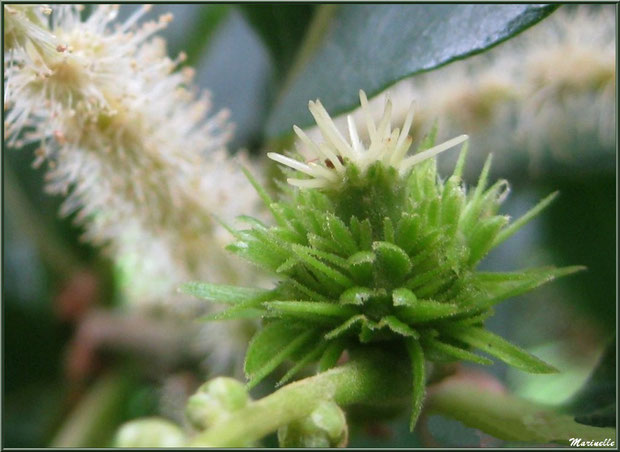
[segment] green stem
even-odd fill
[[[371,351],[354,358],[346,364],[323,373],[290,384],[234,413],[230,417],[199,434],[191,441],[190,446],[197,447],[227,447],[242,446],[257,440],[291,422],[311,414],[321,401],[332,400],[341,405],[360,403],[389,405],[402,403],[403,398],[409,390],[410,380],[407,369],[401,365],[403,360],[387,356],[376,351]]]
[[[118,425],[121,409],[128,393],[128,381],[121,374],[103,375],[94,385],[69,415],[51,442],[50,447],[70,448],[75,447],[101,447],[108,446],[107,442]]]
[[[425,408],[428,414],[440,414],[460,421],[467,426],[481,430],[502,440],[526,442],[570,444],[570,438],[580,438],[585,441],[603,441],[607,439],[615,441],[616,429],[595,427],[577,423],[572,416],[558,413],[553,409],[506,394],[485,390],[469,382],[463,381],[447,381],[430,388]]]

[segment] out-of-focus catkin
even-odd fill
[[[212,215],[231,223],[238,214],[256,211],[257,196],[225,148],[233,130],[226,110],[212,115],[208,93],[199,93],[192,85],[193,71],[189,68],[178,69],[186,55],[171,59],[166,55],[165,40],[153,35],[167,26],[173,17],[167,14],[154,21],[140,21],[150,7],[140,7],[123,22],[116,20],[119,7],[114,5],[96,5],[85,19],[80,5],[4,5],[6,142],[15,149],[36,142],[34,166],[47,165],[47,191],[67,196],[60,211],[64,215],[75,214],[75,220],[85,229],[84,238],[93,244],[105,246],[120,270],[127,297],[131,303],[151,306],[155,303],[182,304],[182,296],[175,291],[181,283],[197,278],[239,283],[252,278],[252,273],[222,252],[223,246],[231,239]],[[235,158],[247,166],[251,163],[245,155]]]

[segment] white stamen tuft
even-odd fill
[[[377,127],[369,111],[368,100],[364,91],[360,90],[360,102],[366,121],[367,130],[370,141],[367,149],[361,141],[354,121],[350,115],[347,118],[350,142],[346,141],[319,100],[309,102],[309,108],[325,141],[318,143],[312,141],[300,127],[294,126],[294,130],[302,142],[317,158],[318,163],[307,164],[277,153],[268,153],[268,157],[277,162],[308,175],[312,179],[287,179],[290,184],[303,188],[322,188],[343,182],[343,175],[347,164],[355,165],[363,173],[372,165],[379,161],[398,170],[401,174],[405,174],[415,165],[461,143],[467,139],[467,135],[462,135],[447,141],[432,148],[405,158],[413,139],[408,135],[413,121],[414,103],[412,102],[404,122],[402,130],[397,128],[391,130],[392,101],[388,98],[385,104],[384,113]]]

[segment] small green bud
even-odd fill
[[[212,425],[228,416],[233,412],[243,408],[247,403],[249,399],[248,393],[244,385],[240,382],[234,379],[226,377],[217,377],[205,383],[198,389],[196,393],[189,398],[186,407],[186,416],[193,426],[199,429],[204,429]]]
[[[130,448],[137,447],[182,447],[185,443],[185,436],[182,430],[178,426],[171,422],[162,418],[152,417],[135,420],[128,422],[121,426],[116,435],[114,442],[116,447]]]
[[[315,448],[330,447],[344,447],[348,438],[348,430],[344,413],[337,404],[331,401],[324,401],[307,417],[299,420],[282,427],[278,431],[278,438],[280,447],[311,447]]]

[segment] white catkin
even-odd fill
[[[47,163],[46,188],[49,193],[66,196],[60,212],[64,215],[75,214],[75,221],[84,228],[83,239],[105,248],[117,266],[126,297],[130,305],[149,309],[162,306],[177,315],[191,315],[198,309],[194,300],[176,292],[179,285],[190,280],[203,280],[233,284],[255,284],[256,272],[222,249],[232,238],[213,216],[232,224],[236,215],[258,215],[258,196],[238,167],[242,163],[256,173],[260,170],[241,152],[233,159],[225,147],[233,132],[226,110],[213,115],[208,93],[200,93],[192,84],[193,71],[189,68],[177,69],[185,55],[172,59],[167,56],[165,41],[154,35],[171,21],[171,15],[164,15],[154,21],[139,21],[149,7],[142,7],[124,23],[117,22],[118,5],[93,5],[92,13],[84,20],[79,5],[4,5],[6,138],[9,145],[18,148],[30,143],[38,144],[34,166]],[[241,342],[234,330],[229,334],[217,329],[218,343],[203,341],[217,359],[218,365],[244,350],[245,337]]]

